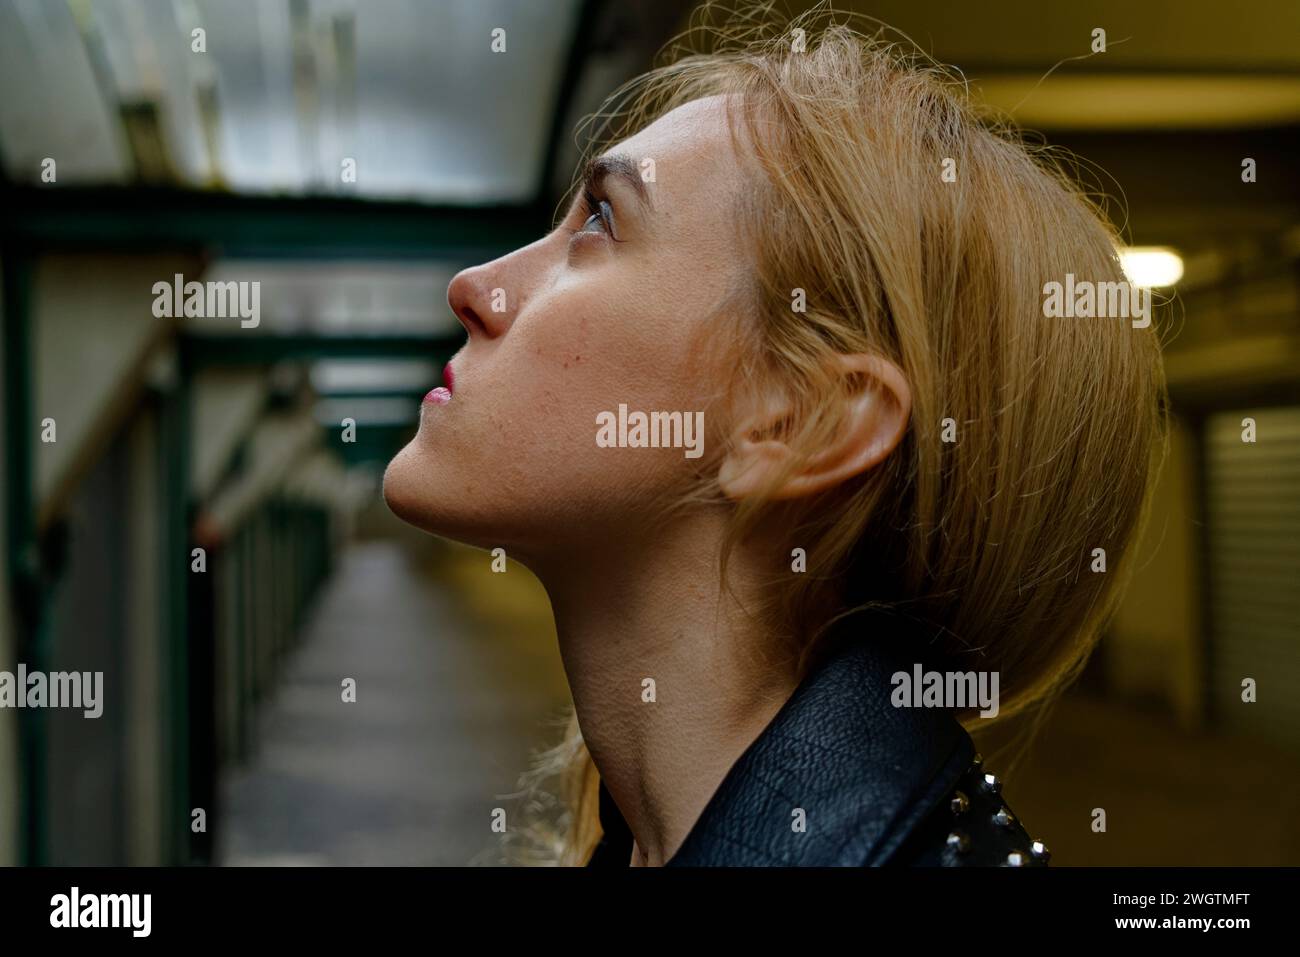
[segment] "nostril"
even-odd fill
[[[467,330],[472,333],[477,332],[486,334],[486,326],[478,315],[470,306],[462,304],[456,311],[458,317]]]
[[[455,275],[447,287],[447,303],[456,319],[465,327],[466,331],[472,335],[476,332],[487,334],[487,326],[472,305],[479,293],[475,276],[479,267],[463,270]]]

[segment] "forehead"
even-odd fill
[[[628,156],[646,176],[647,160],[653,160],[654,179],[647,182],[647,190],[656,207],[672,212],[682,197],[702,202],[709,196],[711,204],[724,205],[743,180],[743,174],[729,127],[727,113],[727,96],[710,96],[679,106],[611,149],[608,153]]]

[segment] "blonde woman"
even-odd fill
[[[531,245],[455,276],[447,297],[469,338],[424,404],[418,433],[387,469],[385,497],[397,515],[432,532],[507,554],[535,571],[549,593],[576,714],[572,738],[550,760],[565,765],[572,807],[551,850],[565,863],[707,865],[1043,864],[1048,851],[1020,826],[967,732],[1044,702],[1081,667],[1118,597],[1143,515],[1162,433],[1162,369],[1153,332],[1120,320],[1045,318],[1042,289],[1053,280],[1123,281],[1112,234],[1092,204],[1042,157],[980,121],[960,85],[924,60],[817,15],[790,24],[724,27],[705,52],[681,57],[618,92],[563,220]]]

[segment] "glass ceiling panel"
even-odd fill
[[[252,193],[327,194],[471,204],[528,200],[536,192],[558,89],[577,18],[576,0],[85,0],[0,0],[0,152],[11,179],[37,184],[43,156],[57,158],[60,183],[150,182]],[[206,53],[192,50],[194,30],[202,29]],[[504,52],[492,50],[496,29],[504,30]],[[355,181],[344,180],[344,161],[355,161]]]
[[[40,184],[43,160],[54,159],[55,184],[86,182],[116,183],[129,179],[131,166],[111,103],[112,92],[103,91],[70,6],[45,0],[0,0],[0,141],[0,151],[8,177],[16,182]]]

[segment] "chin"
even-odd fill
[[[481,510],[458,508],[455,499],[440,493],[446,484],[423,457],[414,439],[392,459],[384,472],[383,497],[390,511],[403,521],[428,533],[480,548],[510,547],[500,529],[495,527]]]
[[[390,511],[403,521],[429,533],[474,544],[466,532],[467,516],[457,514],[445,495],[440,495],[443,484],[435,468],[430,467],[413,440],[392,459],[385,471],[383,482],[383,496]]]
[[[423,502],[420,493],[417,471],[409,460],[410,446],[409,444],[390,461],[385,471],[383,481],[383,496],[388,507],[397,517],[410,524],[429,531],[423,518],[428,503]]]

